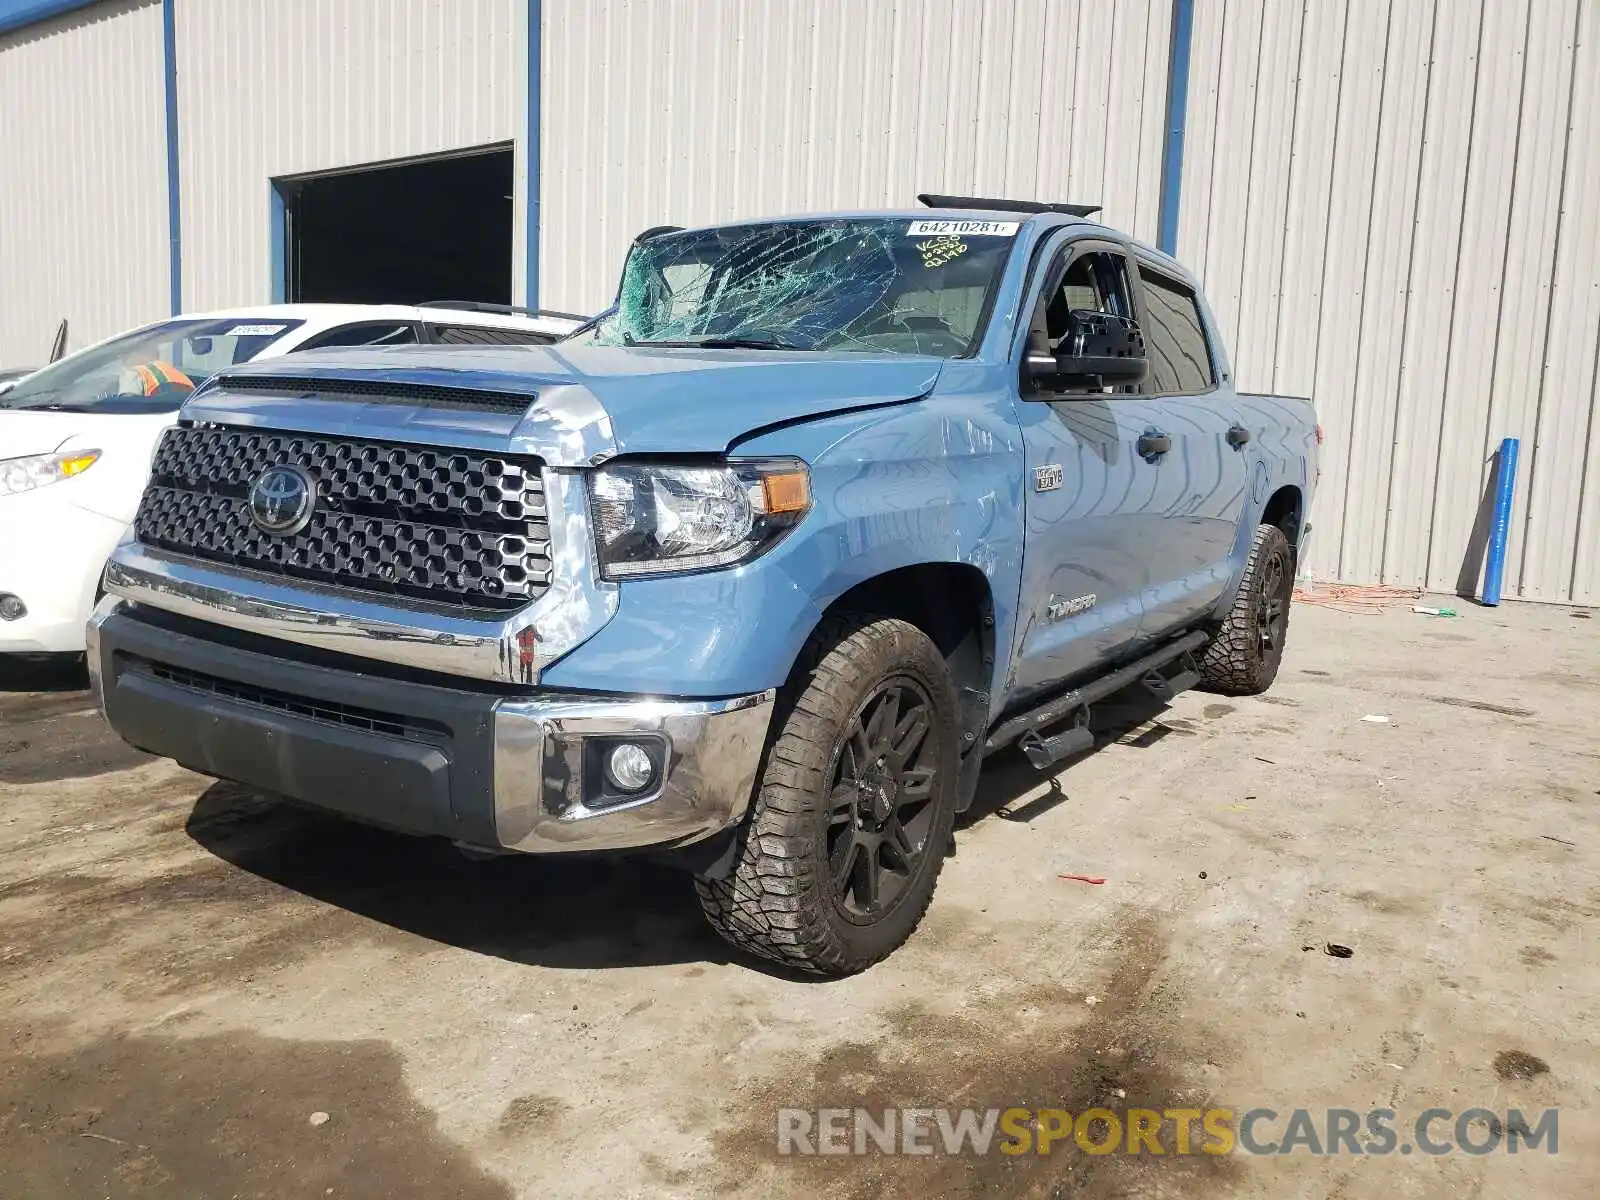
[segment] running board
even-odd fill
[[[1085,712],[1084,721],[1060,733],[1046,737],[1041,735],[1037,728],[1031,728],[1022,734],[1018,741],[1019,747],[1035,769],[1043,770],[1057,762],[1092,748],[1094,744],[1094,737],[1088,726]]]
[[[1088,727],[1088,707],[1139,681],[1163,701],[1202,681],[1193,661],[1193,652],[1209,642],[1209,634],[1195,629],[1124,666],[1000,723],[986,739],[984,750],[987,755],[1020,740],[1022,750],[1036,769],[1043,769],[1067,757],[1093,747],[1093,736]],[[1076,714],[1072,728],[1046,738],[1041,731]],[[1181,660],[1184,668],[1171,677],[1160,675],[1161,669]]]
[[[1168,703],[1179,693],[1191,689],[1202,681],[1203,676],[1194,663],[1191,654],[1182,655],[1181,670],[1172,676],[1165,676],[1156,671],[1150,673],[1141,681],[1143,686],[1156,697]]]

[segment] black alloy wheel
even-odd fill
[[[933,726],[932,701],[925,689],[906,676],[896,676],[882,682],[866,699],[845,731],[836,759],[831,790],[827,854],[836,901],[846,916],[855,921],[874,921],[899,901],[927,850],[940,748]]]

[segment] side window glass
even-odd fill
[[[1154,393],[1197,393],[1209,390],[1215,385],[1215,375],[1200,313],[1194,292],[1186,286],[1140,266],[1146,312],[1144,331],[1149,362],[1146,389]]]
[[[385,322],[356,324],[339,327],[311,339],[300,349],[315,349],[337,347],[401,345],[417,343],[415,327],[406,323]]]
[[[1129,317],[1133,314],[1123,257],[1109,252],[1081,253],[1070,262],[1060,282],[1044,299],[1043,327],[1046,352],[1054,354],[1069,330],[1070,314],[1073,310],[1087,310]]]

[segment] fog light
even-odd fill
[[[0,598],[0,620],[15,621],[26,615],[27,610],[20,598],[12,594],[2,594]]]
[[[650,756],[644,748],[634,743],[621,743],[612,749],[606,760],[606,773],[611,783],[623,792],[635,793],[643,790],[653,782],[655,777],[655,768]]]

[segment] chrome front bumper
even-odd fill
[[[303,655],[265,653],[107,595],[88,624],[88,658],[93,685],[108,722],[131,744],[194,769],[365,822],[414,834],[442,836],[474,848],[539,853],[665,848],[693,843],[740,821],[750,804],[774,705],[773,691],[716,700],[615,697],[535,692],[513,697],[443,684],[399,682],[358,670],[334,668]],[[620,797],[597,786],[598,751],[622,738],[648,742],[660,765],[657,782],[637,796]]]
[[[558,696],[499,701],[494,710],[494,804],[499,846],[518,851],[605,850],[691,843],[738,822],[749,805],[772,712],[775,692],[706,701]],[[585,747],[592,738],[606,744],[637,738],[658,739],[666,754],[661,781],[638,796],[595,807],[591,780],[584,777],[596,767]]]

